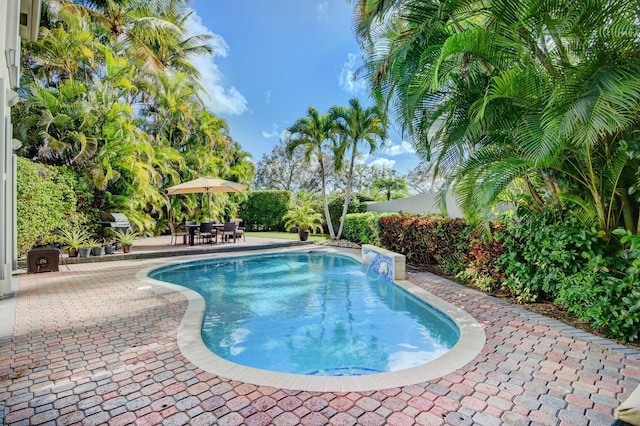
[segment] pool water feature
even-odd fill
[[[484,344],[484,333],[481,326],[464,311],[437,298],[406,281],[392,283],[372,277],[374,284],[363,285],[364,272],[361,264],[351,257],[313,253],[288,253],[286,263],[281,255],[240,256],[177,264],[154,270],[149,268],[138,273],[140,279],[181,292],[190,301],[178,332],[178,343],[183,354],[193,363],[207,371],[228,378],[261,385],[313,391],[361,391],[400,386],[439,377],[461,367],[475,357]],[[425,309],[425,300],[436,307],[430,313],[441,323],[434,330],[425,325],[431,320],[420,319]],[[392,316],[404,312],[417,325],[410,327],[384,316],[388,310]],[[385,348],[389,336],[399,338],[390,344],[391,350]],[[419,346],[426,337],[432,338],[426,347]],[[225,332],[215,337],[205,337],[210,332]],[[236,285],[250,277],[253,284]],[[249,340],[255,336],[264,338],[255,344]],[[304,321],[293,320],[295,314],[301,314]],[[235,288],[238,294],[232,295],[226,291]],[[262,263],[258,268],[250,267],[253,262]],[[345,294],[353,298],[340,299]],[[329,265],[328,273],[321,271]]]

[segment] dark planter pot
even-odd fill
[[[94,256],[103,256],[105,253],[105,248],[101,246],[99,247],[92,247],[91,250],[91,254]]]
[[[78,255],[78,249],[76,248],[70,248],[69,247],[68,252],[69,257],[77,257]]]
[[[298,232],[300,241],[307,241],[309,236],[310,231],[305,231],[299,230]]]
[[[130,244],[128,245],[123,244],[122,246],[124,254],[125,253],[129,253],[131,251],[132,247]]]
[[[78,249],[79,256],[82,257],[89,257],[91,253],[91,248],[82,248],[82,247]]]
[[[108,245],[104,247],[105,249],[105,254],[114,254],[116,249],[116,246],[114,245]]]

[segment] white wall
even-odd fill
[[[16,92],[19,82],[20,46],[21,36],[29,40],[36,40],[39,23],[40,7],[40,0],[0,0],[0,7],[0,299],[10,295],[17,290],[17,282],[12,275],[17,266],[16,220],[17,216],[16,205],[16,157],[13,151],[13,133],[10,113],[12,107],[18,100]],[[25,19],[26,25],[19,25],[21,14]]]
[[[426,193],[419,195],[377,203],[367,203],[369,211],[384,212],[398,212],[416,214],[443,214],[443,210],[437,200],[438,193]],[[460,218],[464,217],[461,210],[456,203],[455,198],[451,192],[448,192],[446,196],[446,205],[448,216],[454,218]]]

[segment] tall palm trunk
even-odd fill
[[[333,240],[339,239],[339,237],[336,238],[335,232],[332,223],[330,213],[328,205],[328,198],[327,194],[326,185],[325,169],[323,159],[321,153],[318,158],[319,164],[320,165],[321,183],[323,197],[323,201],[324,213],[331,241]]]
[[[348,208],[350,204],[351,198],[353,175],[353,168],[357,151],[357,143],[353,144],[351,159],[347,178],[347,183],[346,187],[344,204],[339,227],[336,239],[340,240],[343,231],[346,220],[346,216],[348,212]]]

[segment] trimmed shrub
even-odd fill
[[[328,205],[329,211],[331,218],[332,224],[336,231],[338,230],[344,206],[344,202],[345,198],[344,195],[339,195],[329,201]],[[362,213],[367,211],[367,206],[359,201],[359,196],[356,194],[352,194],[350,202],[347,210],[347,214]],[[345,228],[346,226],[346,218],[345,220]]]
[[[345,225],[343,233],[344,238],[352,242],[359,244],[365,244],[380,245],[380,231],[379,220],[381,216],[379,212],[367,212],[365,213],[358,213],[348,214],[345,221]]]
[[[62,239],[57,233],[62,229],[68,229],[75,224],[82,225],[89,223],[86,215],[77,211],[79,186],[77,177],[74,173],[63,167],[46,166],[38,163],[34,163],[24,158],[18,157],[17,178],[17,229],[18,255],[22,258],[33,246],[58,242]]]
[[[546,210],[546,211],[523,217],[518,222],[512,221],[506,222],[506,226],[495,237],[504,240],[505,251],[498,261],[498,268],[506,275],[502,286],[520,301],[527,302],[539,300],[555,300],[565,286],[573,287],[572,283],[586,269],[590,258],[604,253],[604,247],[595,230],[588,230],[570,211]]]
[[[570,211],[549,210],[491,224],[491,233],[484,234],[467,226],[463,220],[435,216],[395,215],[384,216],[379,219],[380,242],[383,247],[405,255],[409,263],[438,267],[446,273],[454,274],[488,292],[505,291],[521,302],[548,300],[559,304],[582,321],[591,323],[592,327],[600,329],[608,336],[625,341],[636,341],[640,336],[640,236],[619,229],[613,233],[621,236],[619,245],[614,239],[606,243],[597,230],[588,228]],[[365,233],[364,218],[350,216],[345,234],[354,239],[360,238],[359,232]]]
[[[288,206],[292,195],[290,191],[278,190],[280,191],[255,191],[251,192],[246,200],[241,203],[238,211],[239,215],[245,222],[245,227],[247,231],[285,231],[283,217],[288,210]]]
[[[498,263],[500,257],[505,251],[504,243],[501,238],[496,237],[496,232],[499,236],[504,229],[502,224],[496,222],[490,224],[489,232],[482,232],[476,228],[470,231],[470,247],[467,256],[468,267],[456,276],[466,282],[471,282],[483,291],[490,293],[494,293],[500,289],[504,281],[505,275],[499,268]]]
[[[457,219],[439,216],[403,215],[392,215],[380,217],[380,241],[383,247],[395,252],[403,254],[407,257],[407,261],[414,264],[435,266],[442,269],[446,274],[456,274],[464,268],[466,256],[469,250],[470,238],[470,228],[463,219]]]
[[[624,247],[614,256],[602,256],[591,251],[581,253],[584,259],[582,268],[570,276],[562,283],[556,302],[564,304],[567,310],[575,315],[581,320],[590,322],[594,328],[601,328],[607,336],[625,341],[636,341],[640,336],[640,236],[634,235],[627,231],[617,230],[613,232],[622,236],[621,242]]]

